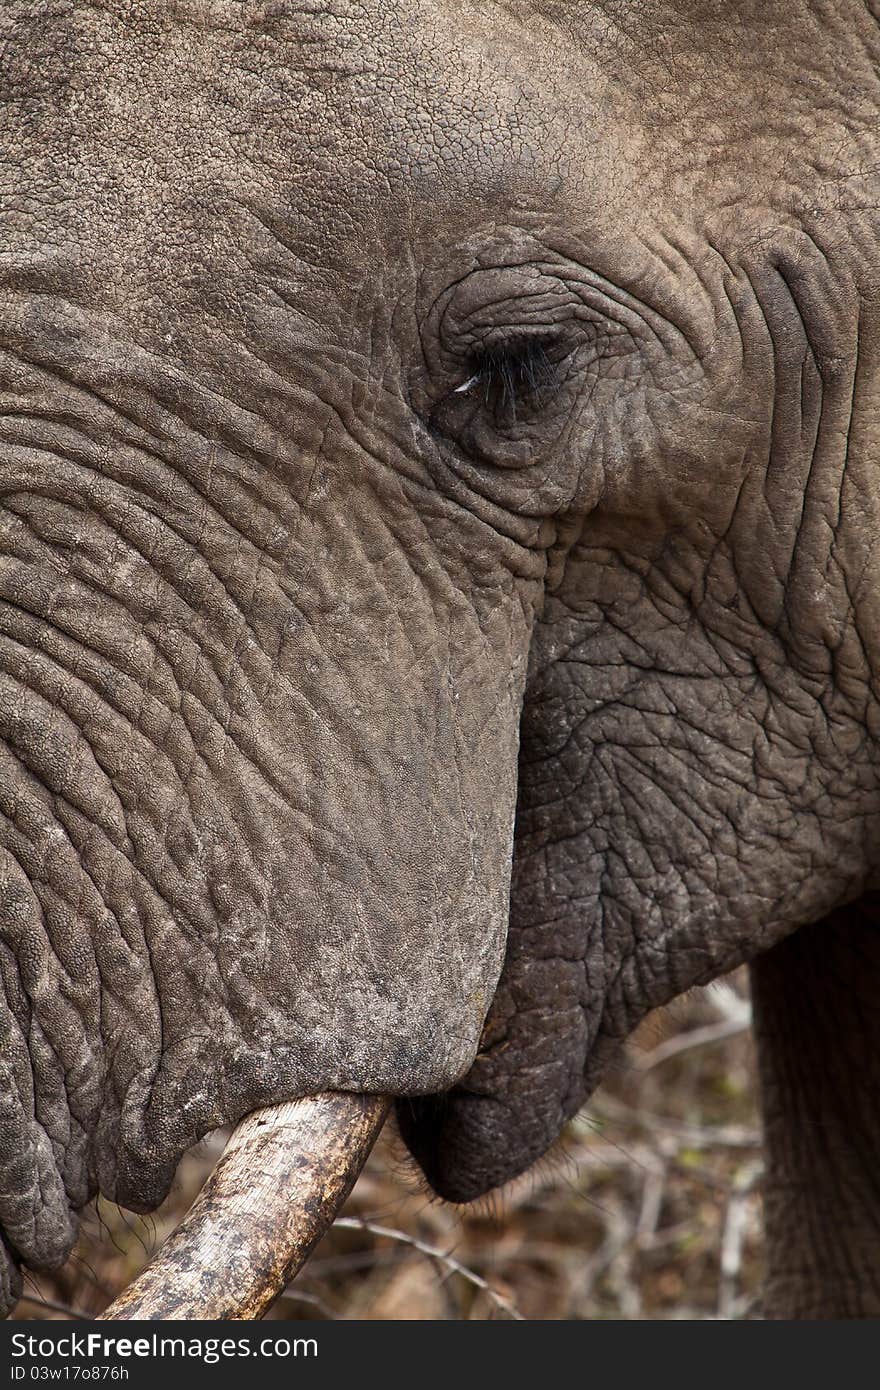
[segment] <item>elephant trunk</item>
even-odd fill
[[[152,1262],[102,1316],[111,1320],[250,1320],[260,1318],[303,1263],[330,1225],[347,1197],[385,1121],[389,1103],[387,1098],[336,1092],[256,1110],[238,1124],[221,1159],[187,1215]]]

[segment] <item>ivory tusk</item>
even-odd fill
[[[330,1225],[350,1192],[383,1125],[391,1102],[385,1097],[338,1093],[328,1093],[256,1111],[238,1123],[224,1152],[189,1211],[149,1265],[101,1316],[111,1320],[138,1319],[259,1320],[303,1263]]]

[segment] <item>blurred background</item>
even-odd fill
[[[531,1173],[475,1207],[453,1208],[431,1197],[389,1124],[333,1230],[268,1315],[272,1319],[736,1319],[757,1317],[761,1278],[760,1151],[747,977],[743,970],[652,1015],[629,1042],[613,1073],[585,1110],[570,1123],[555,1150]],[[159,1212],[142,1219],[103,1201],[86,1208],[78,1249],[53,1278],[28,1276],[16,1319],[93,1317],[129,1282],[183,1215],[223,1148],[225,1134],[218,1131],[182,1160],[174,1190]]]

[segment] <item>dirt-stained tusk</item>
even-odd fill
[[[137,1319],[250,1320],[260,1318],[307,1258],[345,1201],[384,1123],[390,1103],[386,1097],[329,1093],[253,1112],[239,1123],[218,1163],[185,1218],[144,1271],[102,1315],[105,1320]]]

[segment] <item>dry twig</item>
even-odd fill
[[[389,1239],[410,1247],[429,1259],[438,1263],[451,1272],[459,1275],[479,1290],[497,1307],[514,1320],[525,1320],[516,1307],[479,1275],[449,1254],[405,1232],[376,1224],[366,1219],[344,1217],[337,1220],[335,1224],[336,1228],[366,1231],[378,1237]]]

